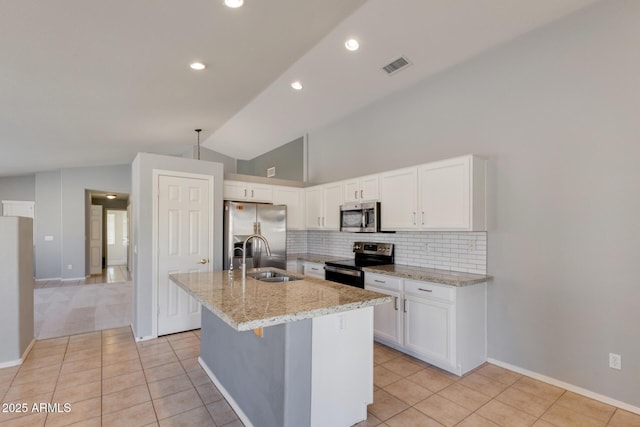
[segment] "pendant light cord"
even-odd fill
[[[197,133],[197,160],[200,160],[200,131],[201,133],[202,129],[195,129],[195,130]]]

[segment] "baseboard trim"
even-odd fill
[[[71,281],[85,280],[85,276],[80,276],[82,277],[70,278],[65,278],[61,279],[62,282]]]
[[[159,338],[156,336],[147,336],[137,337],[136,335],[135,340],[137,342],[149,341],[148,340]]]
[[[237,403],[229,393],[224,387],[202,359],[201,357],[197,357],[200,365],[230,405],[234,410],[240,419],[246,427],[253,427],[253,425],[247,416],[242,410]]]
[[[572,384],[532,371],[492,358],[488,358],[487,362],[521,374],[552,385],[563,388],[567,390],[584,396],[628,411],[640,415],[640,408],[612,398]]]
[[[33,338],[32,339],[20,358],[16,360],[11,361],[3,362],[0,363],[0,369],[3,368],[13,367],[14,366],[21,365],[24,361],[33,347],[37,339]]]
[[[56,277],[54,278],[38,278],[34,280],[37,282],[49,281],[54,280],[62,280],[62,278],[60,277]]]

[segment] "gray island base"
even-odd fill
[[[387,302],[392,298],[377,293],[321,280],[307,278],[289,283],[267,284],[248,278],[244,287],[236,288],[238,278],[222,272],[190,273],[172,275],[171,279],[203,304],[202,316],[200,364],[236,412],[245,425],[260,427],[347,427],[367,419],[367,405],[373,402],[373,306]],[[286,321],[274,325],[275,314]],[[245,330],[244,324],[256,325],[256,330]],[[261,316],[267,326],[260,327]],[[260,293],[261,298],[250,298]]]

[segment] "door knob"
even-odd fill
[[[204,264],[208,263],[208,260],[203,258],[204,259],[200,259],[198,263],[200,264]]]

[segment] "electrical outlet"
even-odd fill
[[[73,268],[73,267],[70,263],[67,267],[68,270],[72,270]]]
[[[621,355],[613,353],[609,353],[609,367],[613,369],[620,370],[621,370]]]
[[[476,249],[476,240],[469,240],[468,243],[468,250],[471,251],[475,251]]]

